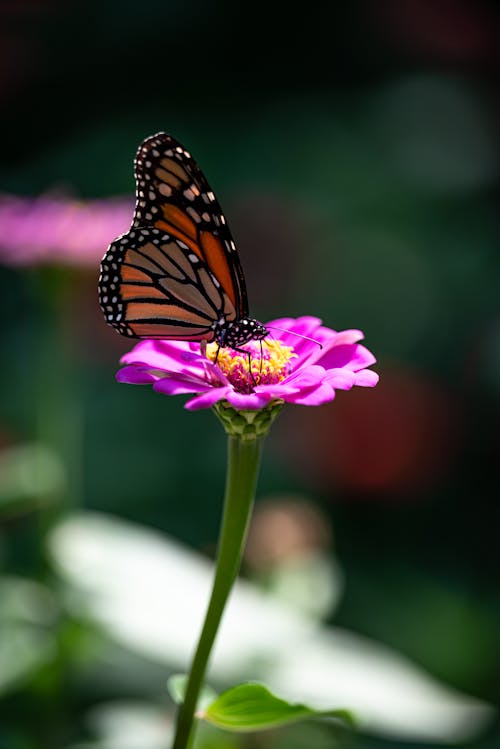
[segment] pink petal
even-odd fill
[[[302,388],[314,386],[321,383],[325,376],[325,370],[322,366],[314,365],[309,365],[296,370],[283,381],[282,384],[292,385],[295,388]]]
[[[271,321],[267,324],[271,327],[275,325],[280,328],[284,328],[284,332],[270,330],[273,337],[278,338],[286,345],[292,347],[297,355],[297,357],[294,361],[294,366],[297,367],[312,355],[321,350],[319,344],[325,345],[330,339],[334,338],[336,334],[331,330],[322,326],[319,318],[308,316],[304,316],[296,319],[290,318],[282,318]],[[299,336],[306,336],[313,340],[306,340]]]
[[[335,337],[334,344],[335,346],[345,344],[349,344],[356,343],[364,339],[364,335],[361,330],[355,329],[348,329],[343,331],[337,332]]]
[[[335,391],[328,383],[324,383],[316,387],[302,390],[298,393],[289,396],[285,396],[286,401],[294,404],[314,406],[321,405],[334,399],[335,395]]]
[[[223,387],[219,388],[213,388],[198,396],[191,399],[184,405],[187,410],[197,410],[205,408],[210,408],[217,402],[226,398],[231,390],[229,387]]]
[[[358,371],[372,365],[376,360],[372,353],[366,348],[359,344],[342,344],[333,346],[323,353],[317,362],[327,369],[341,368],[344,367],[352,371]]]
[[[312,316],[302,316],[298,318],[285,317],[272,320],[267,323],[271,328],[275,326],[278,328],[284,329],[286,336],[291,331],[298,334],[310,336],[321,326],[322,322],[319,318]]]
[[[152,387],[157,392],[168,395],[174,395],[190,393],[200,393],[212,388],[207,382],[202,379],[195,377],[188,377],[180,375],[176,376],[170,375],[157,380]]]
[[[193,352],[190,347],[190,343],[181,341],[173,341],[155,340],[147,339],[139,343],[129,352],[122,357],[121,361],[126,364],[137,363],[155,369],[162,369],[166,371],[178,371],[185,368],[199,363],[202,358],[200,353]]]
[[[239,409],[256,410],[266,406],[273,397],[271,393],[267,392],[244,394],[231,390],[226,397],[227,400],[234,408]]]
[[[118,382],[130,384],[150,384],[158,380],[158,376],[154,375],[140,367],[132,365],[123,368],[117,372],[115,376]]]
[[[355,373],[355,386],[374,387],[378,383],[379,379],[379,375],[371,370],[364,370]]]
[[[259,390],[258,394],[268,398],[268,402],[272,400],[287,400],[289,395],[290,396],[301,392],[299,388],[292,387],[291,385],[284,385],[281,383],[278,385],[265,385],[259,386]]]
[[[356,384],[355,379],[355,374],[349,370],[342,368],[327,371],[324,381],[331,385],[335,389],[349,390]]]

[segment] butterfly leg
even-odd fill
[[[243,348],[233,347],[233,350],[237,352],[246,356],[248,360],[248,371],[252,379],[254,386],[259,384],[256,380],[252,370],[252,356],[251,352]]]

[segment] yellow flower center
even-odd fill
[[[216,363],[237,392],[251,393],[256,385],[275,384],[280,382],[291,373],[291,359],[297,356],[294,352],[293,347],[285,346],[281,341],[273,339],[267,339],[260,341],[250,341],[239,351],[229,348],[220,348],[217,343],[209,343],[206,348],[206,357]]]

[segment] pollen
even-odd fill
[[[238,351],[230,348],[220,348],[217,343],[209,343],[206,348],[206,357],[216,363],[227,378],[236,391],[243,393],[251,393],[256,385],[266,385],[277,384],[287,377],[292,371],[291,360],[297,356],[294,352],[293,347],[285,346],[280,340],[266,339],[261,341],[251,341]]]

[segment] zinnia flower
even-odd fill
[[[192,410],[211,407],[220,401],[226,401],[234,408],[240,410],[255,410],[264,408],[272,402],[281,401],[304,405],[320,405],[334,399],[336,389],[347,390],[356,385],[372,387],[378,382],[378,375],[368,368],[376,361],[372,353],[358,342],[364,338],[360,330],[335,331],[323,326],[317,317],[304,316],[296,319],[288,318],[277,319],[269,323],[270,336],[261,342],[255,340],[245,345],[245,353],[227,348],[218,349],[217,343],[208,344],[205,356],[199,343],[157,340],[143,340],[121,359],[125,366],[117,374],[118,381],[135,384],[152,384],[155,391],[168,395],[184,394],[193,396],[186,404],[186,408]],[[274,326],[285,330],[275,332]]]
[[[0,198],[0,262],[10,265],[58,264],[94,267],[102,255],[103,248],[118,235],[126,231],[129,225],[133,201],[127,198],[114,198],[85,201],[59,196],[44,195],[32,198],[3,194]]]

